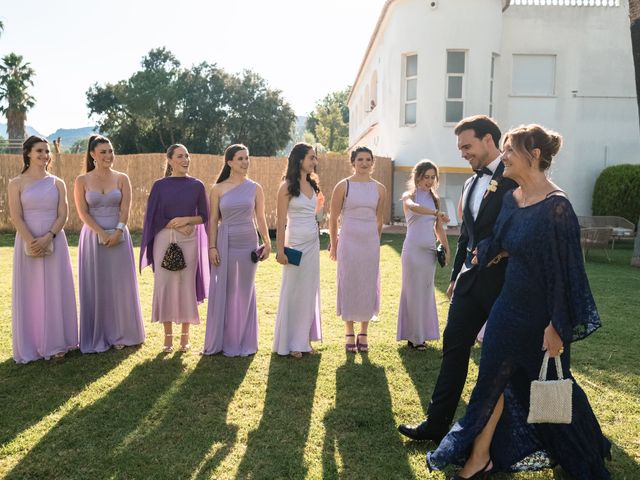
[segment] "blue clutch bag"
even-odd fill
[[[284,247],[284,252],[287,257],[289,265],[290,263],[299,267],[300,263],[302,255],[302,251],[294,249],[288,247]]]

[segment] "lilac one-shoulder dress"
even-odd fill
[[[375,318],[379,312],[380,302],[380,278],[379,273],[380,251],[380,238],[378,233],[376,213],[379,197],[378,185],[375,181],[363,182],[350,181],[348,194],[345,198],[341,215],[341,225],[337,250],[337,313],[344,321],[367,322]]]
[[[310,341],[318,341],[322,339],[320,309],[320,288],[319,235],[315,212],[317,201],[315,192],[310,198],[301,193],[296,197],[292,197],[289,201],[285,234],[285,246],[302,251],[300,266],[288,264],[283,266],[282,282],[272,350],[280,355],[287,355],[293,352],[311,352]]]
[[[77,348],[78,342],[78,330],[73,278],[70,257],[65,232],[61,230],[53,241],[54,253],[44,257],[30,257],[25,254],[24,241],[20,234],[16,232],[14,251],[12,299],[13,356],[16,363],[25,363],[43,358],[48,359],[52,356]],[[20,198],[24,220],[32,235],[39,237],[49,231],[56,220],[59,196],[55,177],[49,175],[28,185],[21,194]]]
[[[216,245],[220,258],[220,264],[211,268],[209,298],[205,339],[203,354],[208,355],[222,352],[226,356],[245,356],[255,354],[258,348],[258,326],[255,285],[257,265],[251,261],[251,252],[257,248],[258,240],[254,222],[256,183],[247,179],[242,184],[235,187],[220,197],[219,208],[221,216]]]
[[[98,235],[85,224],[81,231],[79,241],[79,287],[80,309],[80,348],[83,353],[103,352],[115,345],[130,346],[144,342],[144,332],[132,244],[128,229],[125,227],[121,243],[109,248],[99,244]],[[104,230],[114,229],[119,221],[120,207],[122,192],[117,188],[105,193],[92,191],[86,192],[85,198],[89,207],[89,213]]]
[[[407,232],[402,251],[402,286],[400,298],[397,328],[397,341],[406,340],[416,345],[422,344],[427,340],[437,340],[439,336],[438,318],[435,299],[434,282],[436,264],[434,223],[437,217],[430,215],[424,215],[407,210]],[[430,193],[416,189],[415,202],[422,206],[435,210],[435,204]]]

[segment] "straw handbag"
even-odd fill
[[[572,420],[572,385],[573,383],[571,379],[563,379],[562,367],[559,355],[554,358],[557,372],[558,380],[546,380],[548,363],[550,358],[548,352],[545,353],[540,373],[539,380],[532,381],[530,392],[530,405],[529,414],[527,420],[528,423],[542,423],[569,424]]]

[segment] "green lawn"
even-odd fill
[[[161,326],[149,324],[153,276],[148,268],[139,279],[148,339],[143,347],[84,356],[75,351],[62,360],[16,366],[11,357],[11,274],[13,235],[0,235],[0,476],[11,479],[138,478],[179,479],[230,478],[358,478],[369,479],[446,478],[443,473],[427,474],[424,454],[433,445],[404,443],[395,429],[397,423],[422,420],[439,367],[441,343],[435,342],[424,352],[411,351],[394,340],[400,283],[400,257],[403,236],[383,235],[382,264],[382,309],[379,322],[370,326],[370,355],[345,355],[342,323],[335,315],[335,266],[323,249],[321,261],[324,343],[316,345],[318,353],[299,360],[271,356],[271,346],[280,282],[280,268],[273,258],[259,266],[257,281],[260,327],[260,351],[251,358],[200,357],[197,353],[203,344],[204,324],[193,329],[193,353],[163,355]],[[640,315],[640,270],[628,266],[631,245],[619,245],[609,263],[602,252],[591,252],[587,269],[605,327],[573,348],[573,372],[587,393],[604,430],[614,444],[613,460],[609,465],[614,479],[640,479]],[[439,269],[437,277],[440,323],[443,328],[448,306],[444,295],[449,269]],[[474,383],[480,350],[474,349],[469,378],[458,413],[462,413]],[[563,478],[558,470],[494,478],[542,479]],[[73,237],[71,253],[76,267],[77,240]],[[201,319],[206,316],[206,304],[201,306]]]

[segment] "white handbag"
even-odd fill
[[[530,397],[530,405],[527,423],[542,423],[569,424],[572,420],[572,387],[573,381],[570,379],[563,379],[562,365],[559,356],[554,357],[557,372],[558,380],[546,380],[548,363],[550,358],[548,352],[545,352],[544,358],[540,372],[539,379],[531,382]]]

